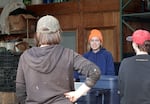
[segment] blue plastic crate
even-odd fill
[[[120,98],[118,92],[118,76],[103,75],[102,75],[100,79],[99,79],[94,87],[94,88],[109,89],[110,89],[110,103],[107,104],[120,104]],[[84,76],[79,76],[81,82],[82,82],[86,79],[85,78]]]
[[[78,99],[79,100],[75,103],[80,104],[109,104],[110,90],[108,89],[102,89],[96,88],[92,88],[87,94]]]
[[[95,86],[93,87],[96,88],[100,88],[113,89],[118,89],[118,76],[102,75],[98,81],[97,82]],[[85,80],[85,76],[79,76],[81,82],[83,82]]]

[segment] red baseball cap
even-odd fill
[[[125,39],[128,41],[132,41],[139,45],[143,45],[146,40],[150,40],[150,32],[145,30],[139,29],[140,30],[135,30],[137,31],[133,32],[132,36],[129,36]]]

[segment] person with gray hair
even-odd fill
[[[132,46],[136,54],[135,56],[129,57],[122,60],[119,70],[118,78],[120,97],[120,104],[150,104],[150,55],[148,54],[150,51],[150,35],[149,31],[140,29],[133,32],[132,36],[128,36],[127,39],[128,41],[132,41]]]
[[[60,46],[61,38],[61,28],[59,22],[56,17],[49,15],[47,15],[40,18],[37,23],[36,33],[35,38],[37,46],[38,47],[33,47],[25,51],[20,57],[17,71],[16,82],[16,95],[18,100],[20,104],[72,104],[77,101],[80,97],[89,91],[96,83],[100,78],[101,73],[99,68],[93,63],[84,58],[84,57],[71,49],[67,48],[64,48],[61,44]],[[73,72],[74,70],[78,70],[78,72],[86,76],[86,79],[84,83],[76,90],[74,88],[74,83]]]

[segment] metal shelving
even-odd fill
[[[127,21],[140,22],[150,22],[150,12],[149,8],[150,0],[121,0],[121,10],[120,8],[121,12],[121,20],[122,26],[125,25],[131,30],[134,31],[135,29],[127,23]],[[136,6],[136,4],[139,4],[137,5],[141,7],[136,7],[138,8],[138,9],[128,13],[128,12],[125,11],[125,8],[128,8],[129,4],[131,6]],[[137,3],[132,3],[136,1]]]
[[[138,28],[140,28],[135,26],[137,25],[132,25],[135,23],[141,24],[145,24],[150,23],[150,12],[149,8],[150,0],[121,0],[120,3],[120,16],[121,18],[120,23],[121,29],[120,27],[121,35],[121,51],[122,55],[121,55],[123,58],[124,48],[123,50],[124,46],[123,46],[125,43],[125,37],[123,36],[129,35]],[[140,29],[141,28],[145,29],[150,30],[150,28],[147,27],[149,26],[142,27],[141,25]],[[127,28],[124,28],[125,27]],[[125,29],[127,30],[124,30]]]

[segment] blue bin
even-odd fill
[[[109,103],[107,104],[120,104],[120,98],[118,92],[118,76],[103,75],[102,75],[100,79],[100,81],[99,79],[94,87],[95,88],[106,89],[110,89],[110,94]],[[85,78],[84,76],[79,76],[81,82],[82,82],[86,79]]]
[[[78,101],[74,104],[109,104],[109,100],[108,100],[110,97],[110,90],[108,89],[92,88],[87,94],[78,99]]]
[[[53,3],[53,0],[43,0],[43,3],[48,4],[49,3]]]

